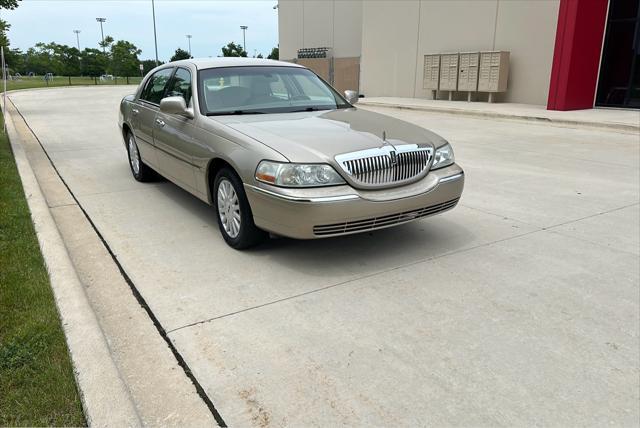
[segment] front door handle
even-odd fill
[[[139,112],[139,110],[134,108],[132,108],[132,113],[133,115],[137,115]]]
[[[165,123],[163,120],[156,118],[155,120],[156,124],[162,127],[166,124]]]

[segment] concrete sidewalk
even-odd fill
[[[604,129],[631,132],[640,132],[640,111],[636,110],[608,109],[599,108],[583,110],[567,111],[558,111],[546,110],[546,106],[509,103],[497,103],[433,100],[414,98],[382,97],[360,98],[359,104],[372,106],[389,107],[454,114],[460,114],[478,117],[547,122],[555,125],[575,127],[606,128]]]
[[[147,311],[142,298],[138,299],[109,249],[88,219],[69,188],[65,184],[40,142],[47,144],[48,138],[38,139],[11,100],[17,93],[10,93],[5,114],[10,140],[51,282],[70,352],[87,422],[92,427],[120,426],[209,427],[217,424],[214,416],[201,397],[196,383],[189,377],[190,369],[164,338],[164,330],[155,326],[155,320]],[[105,89],[122,97],[131,87]],[[62,93],[74,93],[77,89],[63,88]],[[68,134],[66,130],[60,136],[66,139]],[[49,94],[57,89],[39,92]],[[92,89],[95,94],[104,89]]]

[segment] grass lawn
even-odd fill
[[[75,426],[86,425],[72,370],[72,366],[43,260],[8,140],[0,129],[0,426]]]
[[[83,85],[120,85],[127,84],[127,78],[123,77],[119,77],[113,80],[100,81],[100,79],[95,80],[91,77],[75,77],[57,76],[47,83],[42,76],[37,76],[35,77],[23,77],[19,80],[7,80],[7,90],[39,88]],[[142,77],[128,77],[128,83],[138,85],[141,81]],[[1,86],[0,91],[2,91]]]

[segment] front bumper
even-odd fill
[[[285,189],[261,183],[254,185],[245,184],[246,193],[253,212],[254,221],[257,226],[274,234],[300,239],[311,239],[364,232],[394,226],[451,209],[457,204],[464,186],[464,172],[457,164],[431,172],[422,180],[402,187],[380,190],[357,190],[347,185],[308,189]]]

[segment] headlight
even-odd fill
[[[329,165],[323,164],[306,164],[282,163],[264,160],[260,162],[256,170],[255,178],[259,181],[282,187],[311,187],[336,185],[345,183],[341,176]]]
[[[452,165],[455,161],[453,150],[450,144],[446,143],[446,144],[442,146],[436,150],[433,163],[431,167],[432,170]]]

